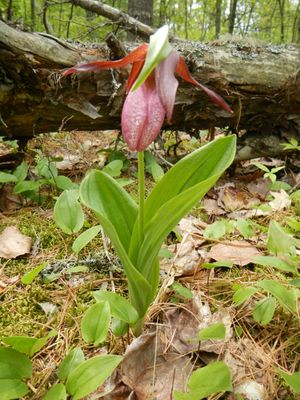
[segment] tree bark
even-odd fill
[[[97,50],[82,47],[78,48],[50,35],[26,33],[13,29],[0,20],[0,135],[15,137],[29,137],[37,133],[64,130],[83,129],[87,130],[116,129],[120,127],[120,116],[125,94],[125,86],[128,75],[128,69],[102,71],[62,77],[63,69],[88,60],[109,58],[107,46]],[[180,80],[171,127],[165,125],[166,129],[195,131],[215,127],[225,128],[233,132],[245,131],[261,135],[279,134],[300,136],[300,75],[299,68],[300,46],[284,46],[257,45],[250,47],[249,42],[237,41],[231,42],[217,41],[210,45],[193,42],[175,42],[174,46],[184,56],[194,77],[198,80],[224,97],[235,112],[229,114],[212,103],[205,93],[193,86]]]
[[[128,0],[128,15],[134,18],[138,21],[149,26],[150,28],[153,24],[153,0]],[[127,37],[128,41],[132,42],[136,40],[137,35],[132,33],[133,32],[128,32]]]
[[[281,43],[284,43],[285,35],[285,24],[284,20],[285,16],[285,0],[278,0],[280,15],[280,39]]]
[[[215,38],[218,39],[220,35],[221,31],[221,23],[222,5],[222,0],[216,0],[215,11]]]
[[[230,11],[228,23],[228,33],[233,34],[235,21],[236,17],[237,0],[230,0]]]

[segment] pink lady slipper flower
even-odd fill
[[[226,102],[217,94],[200,83],[193,79],[183,58],[179,53],[170,46],[168,42],[168,28],[166,26],[159,29],[150,39],[150,45],[143,44],[135,49],[122,59],[114,61],[97,61],[76,66],[65,71],[63,75],[68,75],[74,73],[88,71],[95,71],[112,68],[120,68],[132,64],[132,68],[127,83],[127,96],[123,107],[121,121],[122,133],[128,146],[131,151],[143,151],[155,140],[158,135],[166,117],[168,123],[170,123],[173,111],[178,82],[175,77],[175,73],[186,81],[202,89],[211,99],[214,102],[229,113],[233,112]]]

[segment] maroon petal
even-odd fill
[[[175,98],[178,86],[178,82],[174,75],[177,65],[179,61],[179,54],[174,49],[167,58],[156,67],[155,71],[155,75],[157,90],[160,97],[162,103],[165,108],[168,123],[170,123],[173,111],[175,100]]]
[[[127,144],[131,151],[143,151],[153,142],[159,133],[163,123],[165,115],[165,110],[162,104],[156,88],[153,76],[151,76],[136,90],[128,94],[123,107],[121,123],[122,127],[122,133]]]
[[[126,92],[127,93],[129,92],[137,78],[143,67],[145,61],[143,60],[139,61],[137,61],[133,63],[131,71],[127,81]]]
[[[131,52],[126,56],[120,60],[108,61],[96,61],[79,65],[71,68],[63,72],[64,76],[74,73],[79,72],[85,72],[94,71],[112,68],[121,68],[138,61],[144,61],[147,53],[148,45],[146,44],[142,44]]]
[[[184,60],[183,57],[180,56],[178,64],[177,63],[176,73],[182,78],[186,81],[195,85],[202,89],[211,99],[212,101],[225,110],[230,113],[233,113],[233,111],[221,96],[209,89],[205,86],[201,84],[192,77]]]

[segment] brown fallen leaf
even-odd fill
[[[217,261],[223,261],[221,260],[231,261],[235,264],[240,266],[244,266],[252,262],[255,257],[261,255],[257,248],[246,241],[240,240],[241,241],[235,240],[230,242],[215,244],[210,250],[208,254],[209,257]]]
[[[16,227],[11,226],[4,229],[4,230],[0,236],[0,257],[7,259],[11,259],[29,253],[31,248],[32,242],[31,238],[22,234]]]
[[[289,209],[291,205],[291,200],[287,192],[282,189],[278,192],[271,191],[270,193],[274,198],[273,200],[269,202],[269,204],[271,207],[273,211],[278,211],[286,209]]]
[[[179,354],[187,354],[198,351],[202,351],[216,354],[220,354],[224,348],[224,344],[228,342],[232,337],[232,320],[228,311],[221,309],[214,313],[212,313],[207,302],[204,303],[200,292],[193,291],[193,299],[182,308],[177,307],[166,312],[163,321],[164,328],[170,344],[170,347]],[[220,340],[206,340],[199,342],[198,337],[198,332],[202,329],[206,328],[217,323],[223,323],[226,329],[225,338]]]
[[[238,189],[235,187],[227,187],[222,191],[220,191],[219,200],[220,203],[222,204],[224,209],[229,212],[234,212],[232,211],[248,208],[250,208],[253,203],[253,196],[250,195],[248,191]]]
[[[203,202],[202,200],[203,207],[207,214],[210,215],[222,215],[226,213],[224,209],[221,208],[218,204],[217,200],[208,198],[204,198]]]
[[[9,278],[6,276],[0,276],[0,293],[1,293],[9,286],[14,284],[19,280],[19,276],[17,274],[16,276]]]
[[[175,271],[175,276],[180,276],[193,275],[198,268],[200,262],[205,262],[206,259],[203,258],[203,250],[200,249],[201,244],[205,241],[202,237],[202,231],[199,227],[199,219],[192,216],[187,217],[182,219],[176,228],[182,237],[182,240],[180,244],[172,245],[168,246],[168,250],[174,253],[174,257],[171,259],[163,259],[160,266],[162,270],[169,272],[171,269]]]
[[[173,390],[177,390],[181,391],[185,390],[188,379],[193,367],[188,356],[181,356],[170,349],[170,347],[162,329],[155,332],[142,335],[134,340],[127,349],[122,363],[120,366],[121,379],[127,386],[131,388],[136,400],[147,400],[151,399],[162,400],[170,399]]]
[[[247,186],[247,188],[252,195],[257,196],[255,195],[259,196],[260,199],[263,200],[266,198],[269,193],[270,184],[270,180],[267,178],[260,178],[253,182],[250,182]]]

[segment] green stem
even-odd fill
[[[138,152],[138,177],[139,199],[139,236],[141,243],[144,237],[144,212],[145,190],[145,186],[144,165],[144,153],[145,152],[142,151]]]

